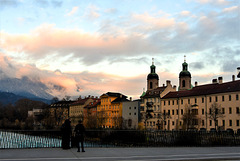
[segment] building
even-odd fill
[[[126,129],[137,129],[138,127],[138,123],[140,119],[140,100],[136,100],[132,101],[131,97],[130,100],[130,101],[123,102],[122,116],[123,118],[123,128]]]
[[[83,123],[86,128],[88,128],[92,129],[97,128],[97,108],[100,104],[101,100],[99,99],[94,99],[93,102],[91,102],[87,105],[84,107],[83,112],[84,118]]]
[[[147,77],[147,91],[142,93],[141,100],[141,119],[140,128],[153,129],[157,128],[156,127],[160,128],[160,126],[163,127],[163,120],[159,120],[161,116],[162,112],[161,105],[161,98],[169,92],[172,91],[176,91],[176,86],[171,86],[171,81],[167,80],[165,85],[164,83],[160,88],[159,85],[159,77],[157,73],[156,72],[156,68],[153,61],[152,61],[152,65],[150,67],[150,72]]]
[[[76,126],[77,125],[79,120],[84,120],[84,107],[88,105],[93,102],[95,102],[98,98],[93,96],[89,96],[84,98],[79,97],[77,101],[76,101],[71,104],[70,103],[69,110],[69,116],[71,120],[71,124],[72,126]]]
[[[174,129],[185,129],[184,125],[184,121],[183,119],[185,111],[186,113],[186,108],[190,108],[196,115],[195,120],[191,126],[191,128],[199,129],[202,128],[209,130],[215,127],[214,119],[210,118],[211,113],[210,108],[216,103],[220,108],[218,112],[223,114],[223,116],[218,118],[216,121],[217,128],[221,130],[225,130],[230,128],[236,130],[240,128],[240,112],[239,110],[240,106],[240,102],[239,98],[240,94],[240,80],[233,79],[231,82],[227,82],[223,83],[222,78],[223,77],[219,77],[218,80],[213,80],[212,84],[208,84],[199,86],[197,85],[190,90],[184,91],[170,92],[161,99],[163,105],[163,109],[170,112],[171,118],[168,120],[167,129],[171,130]]]
[[[222,130],[231,129],[236,130],[240,128],[240,102],[239,98],[240,94],[240,80],[235,80],[235,76],[232,77],[232,81],[228,82],[223,82],[223,77],[218,77],[218,79],[214,79],[211,84],[199,85],[195,82],[194,88],[191,83],[191,74],[188,70],[188,65],[185,58],[182,66],[182,70],[179,74],[179,87],[177,92],[176,87],[171,85],[170,81],[167,81],[167,86],[163,85],[162,87],[153,86],[156,88],[151,88],[152,79],[156,82],[159,80],[157,76],[152,74],[155,70],[155,66],[151,65],[151,72],[147,78],[147,91],[141,96],[142,102],[141,107],[142,123],[146,129],[158,129],[177,130],[181,129],[185,130],[190,129],[199,129],[203,128],[207,130],[214,129]]]
[[[71,104],[75,102],[76,101],[59,101],[57,102],[52,104],[48,107],[49,113],[50,111],[50,116],[52,124],[53,124],[57,127],[59,127],[63,124],[66,119],[69,119],[69,108]]]
[[[104,94],[103,94],[100,96],[101,102],[97,110],[97,117],[98,127],[101,128],[122,128],[123,117],[122,116],[123,106],[123,102],[125,102],[129,101],[126,96],[120,93],[108,92]]]

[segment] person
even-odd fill
[[[79,144],[81,141],[81,146],[82,152],[86,152],[84,150],[84,144],[83,146],[84,139],[85,127],[83,125],[81,120],[79,120],[77,125],[76,126],[74,132],[75,130],[75,134],[77,145],[78,151],[76,152],[80,152],[80,148]]]
[[[62,148],[65,149],[70,149],[70,139],[72,134],[71,121],[68,119],[67,118],[61,128],[62,136]]]

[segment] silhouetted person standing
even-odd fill
[[[79,120],[79,121],[75,128],[75,133],[76,135],[75,136],[76,138],[78,151],[76,152],[80,152],[80,148],[79,144],[81,141],[81,146],[82,152],[86,152],[84,150],[84,144],[83,146],[84,139],[85,127],[83,125],[81,120]]]
[[[69,119],[65,120],[65,121],[61,128],[62,134],[62,148],[65,149],[70,149],[70,139],[72,134],[71,121]]]

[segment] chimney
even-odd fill
[[[223,77],[218,77],[218,81],[220,85],[221,84],[223,83]]]
[[[232,81],[235,81],[235,75],[232,75]]]
[[[166,81],[167,86],[170,86],[171,85],[171,81],[169,80]]]
[[[130,97],[130,101],[132,101],[132,97]]]
[[[195,87],[198,86],[198,82],[196,80],[195,83]]]
[[[176,85],[174,85],[173,88],[176,92]]]
[[[213,79],[212,82],[213,84],[217,83],[217,79]]]
[[[163,87],[165,87],[165,84],[163,84]]]

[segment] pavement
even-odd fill
[[[85,148],[85,152],[77,152],[77,148],[67,150],[63,150],[60,148],[47,148],[25,149],[0,149],[0,161],[154,161],[177,160],[236,160],[240,160],[240,147],[162,147],[152,148],[146,147],[144,148]]]

